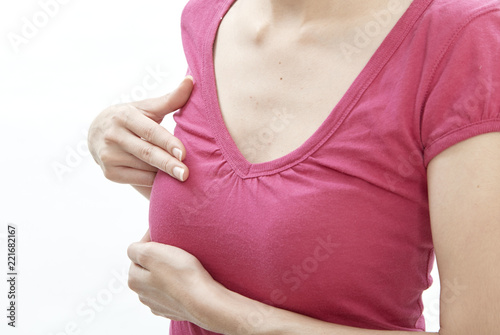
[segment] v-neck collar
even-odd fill
[[[215,74],[214,57],[214,44],[221,21],[236,0],[224,0],[215,12],[213,23],[207,29],[207,34],[206,42],[202,49],[203,64],[202,77],[197,81],[201,83],[203,96],[206,106],[206,113],[217,142],[225,158],[237,175],[244,179],[274,174],[287,169],[305,160],[331,137],[349,114],[371,84],[396,51],[410,31],[413,26],[433,0],[414,0],[378,48],[355,80],[338,103],[319,127],[301,146],[289,153],[277,159],[260,163],[251,163],[242,155],[231,136],[223,120],[218,97]]]

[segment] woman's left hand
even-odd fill
[[[128,247],[127,253],[132,262],[129,272],[128,284],[130,288],[138,294],[141,302],[150,308],[153,314],[177,321],[188,321],[203,326],[203,318],[207,314],[210,302],[214,300],[214,295],[221,287],[204,268],[196,257],[181,249],[171,246],[150,241],[149,230],[140,242],[135,242]]]

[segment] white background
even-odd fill
[[[148,226],[148,202],[129,186],[116,184],[105,179],[86,149],[86,132],[93,118],[102,110],[111,104],[161,95],[170,91],[182,80],[186,67],[180,36],[180,15],[186,1],[123,1],[71,0],[50,9],[52,16],[46,15],[37,0],[13,1],[0,0],[0,116],[0,238],[2,278],[6,278],[6,238],[7,224],[12,223],[18,226],[18,326],[15,330],[6,325],[7,290],[6,279],[2,279],[0,285],[1,333],[30,335],[111,334],[168,334],[169,321],[153,315],[127,286],[127,274],[130,263],[125,251],[128,245],[142,237]],[[435,284],[424,294],[428,331],[438,331],[439,278],[434,270]],[[41,26],[17,48],[9,40],[14,34],[22,37],[26,20]],[[171,117],[163,124],[172,131],[174,124]],[[148,78],[149,85],[147,90],[142,82]],[[157,73],[154,81],[149,76],[152,71]],[[58,3],[53,0],[42,0],[41,3]]]

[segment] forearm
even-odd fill
[[[136,186],[132,185],[136,190],[149,200],[150,198],[152,187],[150,187]]]
[[[416,332],[404,331],[384,331],[363,329],[338,325],[322,321],[281,309],[273,307],[245,297],[233,292],[227,290],[219,295],[216,308],[212,305],[213,315],[206,315],[207,319],[203,322],[202,326],[207,326],[213,331],[228,335],[252,334],[259,335],[302,335],[307,334],[330,335],[406,335],[413,334]],[[435,335],[440,333],[428,333],[421,333],[419,334]]]

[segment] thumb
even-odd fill
[[[150,230],[148,229],[147,231],[140,241],[141,242],[151,242],[150,234]]]
[[[142,100],[143,101],[132,102],[131,105],[143,111],[146,116],[159,123],[163,120],[164,116],[179,109],[185,105],[191,94],[194,84],[193,77],[189,76],[186,76],[177,88],[170,93],[159,97]]]

